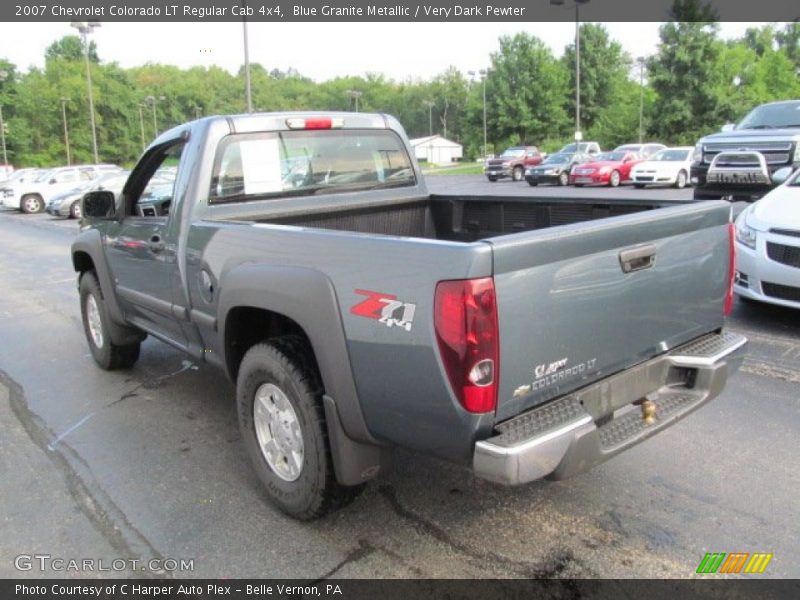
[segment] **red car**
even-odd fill
[[[616,187],[621,183],[630,181],[630,173],[633,166],[645,160],[635,153],[622,151],[614,151],[596,154],[591,161],[576,165],[570,172],[569,183],[579,187],[585,185],[607,185],[611,187]]]

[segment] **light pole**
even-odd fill
[[[433,136],[432,129],[432,108],[436,105],[434,104],[436,103],[431,100],[426,100],[422,103],[429,108],[429,136]]]
[[[245,83],[246,107],[248,114],[253,112],[250,70],[249,51],[248,32],[246,16],[242,21],[243,29],[243,39],[245,67]],[[244,0],[241,5],[246,8],[246,3]]]
[[[194,108],[195,112],[195,117],[196,119],[200,119],[201,117],[201,107],[196,105]]]
[[[154,137],[158,136],[157,114],[156,107],[158,101],[163,101],[167,99],[163,95],[157,98],[152,95],[150,95],[145,98],[146,102],[151,104],[152,106],[153,119]]]
[[[640,69],[640,96],[639,119],[639,143],[643,143],[643,109],[644,87],[644,83],[645,57],[640,56],[636,59]]]
[[[140,103],[137,106],[139,115],[140,125],[140,135],[141,139],[142,151],[144,151],[146,147],[145,140],[144,122],[143,111],[144,105]]]
[[[477,72],[481,77],[482,84],[483,88],[482,92],[483,124],[483,157],[487,157],[487,119],[486,96],[486,80],[490,69],[481,69]],[[471,77],[475,77],[476,71],[468,71],[468,73]]]
[[[3,164],[6,165],[8,164],[7,151],[5,137],[5,124],[3,119],[2,110],[2,102],[0,102],[0,137],[2,141],[3,160]],[[8,76],[8,72],[4,70],[0,70],[0,83],[4,82]]]
[[[355,112],[359,112],[359,99],[363,94],[363,92],[355,90],[346,90],[346,94],[350,97],[355,99]]]
[[[68,99],[62,96],[60,99],[61,103],[64,134],[66,153],[67,166],[71,166],[71,159],[69,139],[67,119],[66,116],[66,104]]]
[[[99,164],[99,159],[97,141],[95,116],[93,100],[91,73],[89,57],[89,52],[88,35],[92,33],[94,29],[100,26],[100,23],[96,21],[83,22],[79,21],[72,21],[71,26],[79,31],[82,37],[87,76],[88,95],[92,136],[94,160],[95,164]]]
[[[576,99],[575,128],[576,126],[575,137],[576,141],[580,141],[577,138],[582,137],[581,130],[580,105],[580,30],[579,5],[588,3],[591,0],[574,0],[575,6],[575,41],[576,63]],[[562,6],[565,4],[565,0],[550,0],[550,5]]]

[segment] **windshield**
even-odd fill
[[[566,153],[557,153],[547,157],[543,164],[561,164],[569,162],[572,158],[574,154]]]
[[[524,148],[509,148],[502,153],[501,158],[515,158],[523,156],[525,152]]]
[[[649,158],[649,161],[684,161],[688,159],[690,150],[676,150],[668,149],[660,151]]]
[[[49,179],[50,177],[53,172],[53,170],[47,170],[42,172],[35,178],[34,182],[41,182]]]
[[[625,152],[639,152],[642,148],[642,146],[638,145],[625,145],[618,147],[613,151],[618,152],[620,151]]]
[[[800,101],[763,105],[756,108],[745,117],[738,126],[737,129],[767,129],[789,127],[800,127]]]
[[[627,152],[607,152],[595,155],[592,160],[594,162],[604,161],[621,162],[624,158]]]
[[[299,130],[295,131],[231,135],[220,145],[211,181],[210,202],[238,201],[289,195],[306,195],[318,193],[337,193],[416,185],[416,179],[410,160],[399,137],[390,130]]]

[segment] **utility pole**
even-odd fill
[[[71,159],[69,139],[67,119],[66,116],[66,108],[67,98],[62,96],[60,99],[61,103],[64,134],[66,153],[67,166],[71,166]]]
[[[92,33],[94,29],[100,26],[100,23],[96,21],[83,22],[77,21],[72,21],[71,26],[79,31],[82,36],[87,78],[88,95],[94,159],[94,164],[99,164],[99,158],[97,140],[95,116],[92,87],[91,73],[89,57],[89,50],[88,35]]]
[[[639,143],[643,143],[643,109],[644,87],[645,58],[641,56],[637,58],[637,62],[640,68],[640,96],[639,119]]]
[[[356,90],[346,90],[346,94],[350,97],[355,99],[355,112],[359,112],[359,99],[363,94],[363,92]]]
[[[144,125],[143,110],[144,106],[140,102],[137,106],[139,115],[140,125],[140,135],[141,139],[142,151],[144,151],[146,147]]]
[[[436,105],[434,104],[436,103],[431,100],[426,100],[422,103],[429,108],[429,136],[433,136],[432,129],[432,108]]]

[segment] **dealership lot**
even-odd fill
[[[394,471],[371,483],[356,503],[322,521],[303,525],[283,516],[266,503],[240,444],[232,386],[210,368],[192,362],[165,345],[148,338],[136,367],[128,372],[103,372],[95,366],[84,340],[68,247],[77,230],[77,222],[0,210],[0,285],[0,447],[8,476],[1,479],[0,577],[43,575],[16,571],[13,557],[25,553],[67,554],[66,558],[193,559],[193,577],[517,577],[522,576],[689,577],[706,552],[773,552],[766,576],[800,577],[800,554],[796,542],[798,448],[800,363],[800,320],[796,311],[737,302],[729,327],[750,337],[749,355],[720,398],[669,430],[581,476],[557,483],[542,482],[509,490],[472,477],[467,469],[398,450]],[[691,199],[691,190],[533,187],[508,181],[490,183],[482,176],[429,176],[431,192],[537,196]]]

